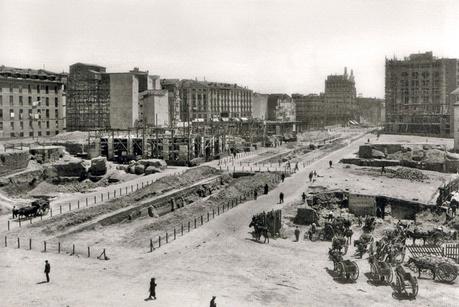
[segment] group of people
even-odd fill
[[[309,181],[312,182],[313,182],[313,179],[317,177],[318,177],[317,171],[316,170],[312,170],[309,174]]]

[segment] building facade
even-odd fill
[[[324,105],[325,121],[325,125],[347,125],[350,120],[357,120],[356,115],[357,108],[356,101],[356,89],[353,71],[348,75],[346,67],[343,75],[329,75],[325,82]]]
[[[268,119],[268,94],[254,93],[252,99],[252,117],[255,119],[264,120]]]
[[[386,112],[385,131],[389,133],[427,135],[443,137],[453,137],[453,103],[450,93],[454,91],[459,84],[459,64],[457,59],[435,58],[431,52],[412,54],[402,60],[396,59],[386,59],[385,68],[385,92]]]
[[[144,91],[140,93],[139,102],[139,126],[143,126],[145,123],[145,126],[165,128],[171,126],[171,121],[172,119],[171,114],[169,111],[169,107],[168,90],[155,89]]]
[[[18,138],[52,136],[58,134],[65,130],[65,91],[66,75],[39,69],[39,70],[16,68],[0,66],[0,138]]]
[[[325,123],[324,102],[324,94],[310,94],[306,95],[296,94],[292,94],[292,98],[295,104],[296,110],[296,120],[298,123],[298,128],[300,131],[303,130],[320,128],[324,127]]]
[[[296,120],[296,109],[295,104],[290,96],[286,94],[270,94],[268,97],[267,108],[268,106],[268,120],[274,121],[278,121],[291,122]]]
[[[384,122],[385,104],[384,99],[365,97],[356,97],[357,109],[357,114],[359,122],[364,124],[373,125],[382,125]]]
[[[252,115],[252,91],[246,88],[233,84],[191,80],[183,80],[177,81],[166,79],[161,81],[163,88],[174,94],[174,98],[171,98],[171,104],[175,107],[177,100],[179,103],[179,121],[184,122],[196,120],[206,122],[214,118],[250,118]],[[178,91],[178,97],[175,96]]]

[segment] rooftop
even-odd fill
[[[3,64],[0,68],[0,75],[4,77],[18,78],[27,79],[35,79],[46,80],[57,81],[61,79],[61,78],[67,74],[63,73],[57,73],[42,69],[19,68],[4,66]]]

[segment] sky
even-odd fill
[[[0,0],[0,65],[27,68],[43,68],[57,72],[68,71],[71,64],[78,62],[99,64],[106,67],[109,72],[127,71],[135,67],[165,78],[187,78],[240,84],[260,93],[323,93],[326,75],[342,74],[345,66],[355,71],[357,92],[370,97],[384,97],[384,70],[385,58],[402,58],[412,53],[431,51],[438,57],[459,58],[459,0],[218,0]]]

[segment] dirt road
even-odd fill
[[[105,262],[67,256],[4,248],[0,248],[0,296],[5,306],[188,306],[207,306],[213,294],[217,297],[218,306],[236,307],[241,306],[369,306],[452,306],[457,303],[458,284],[447,285],[421,279],[419,294],[415,301],[398,301],[391,297],[392,289],[386,286],[377,287],[368,283],[364,273],[369,271],[367,260],[357,260],[361,273],[356,284],[342,284],[333,280],[326,269],[333,267],[327,256],[329,242],[293,242],[293,238],[272,240],[269,244],[256,243],[250,239],[248,226],[252,214],[277,207],[278,194],[282,191],[286,196],[286,203],[298,199],[302,191],[306,189],[308,171],[314,169],[326,174],[329,160],[337,161],[341,156],[354,152],[363,138],[353,144],[330,154],[292,176],[267,195],[240,205],[176,241],[148,254],[135,250],[128,250]],[[157,277],[157,301],[143,301],[147,296],[148,282],[151,277]],[[44,280],[43,267],[45,258],[52,262],[51,284],[36,284]]]

